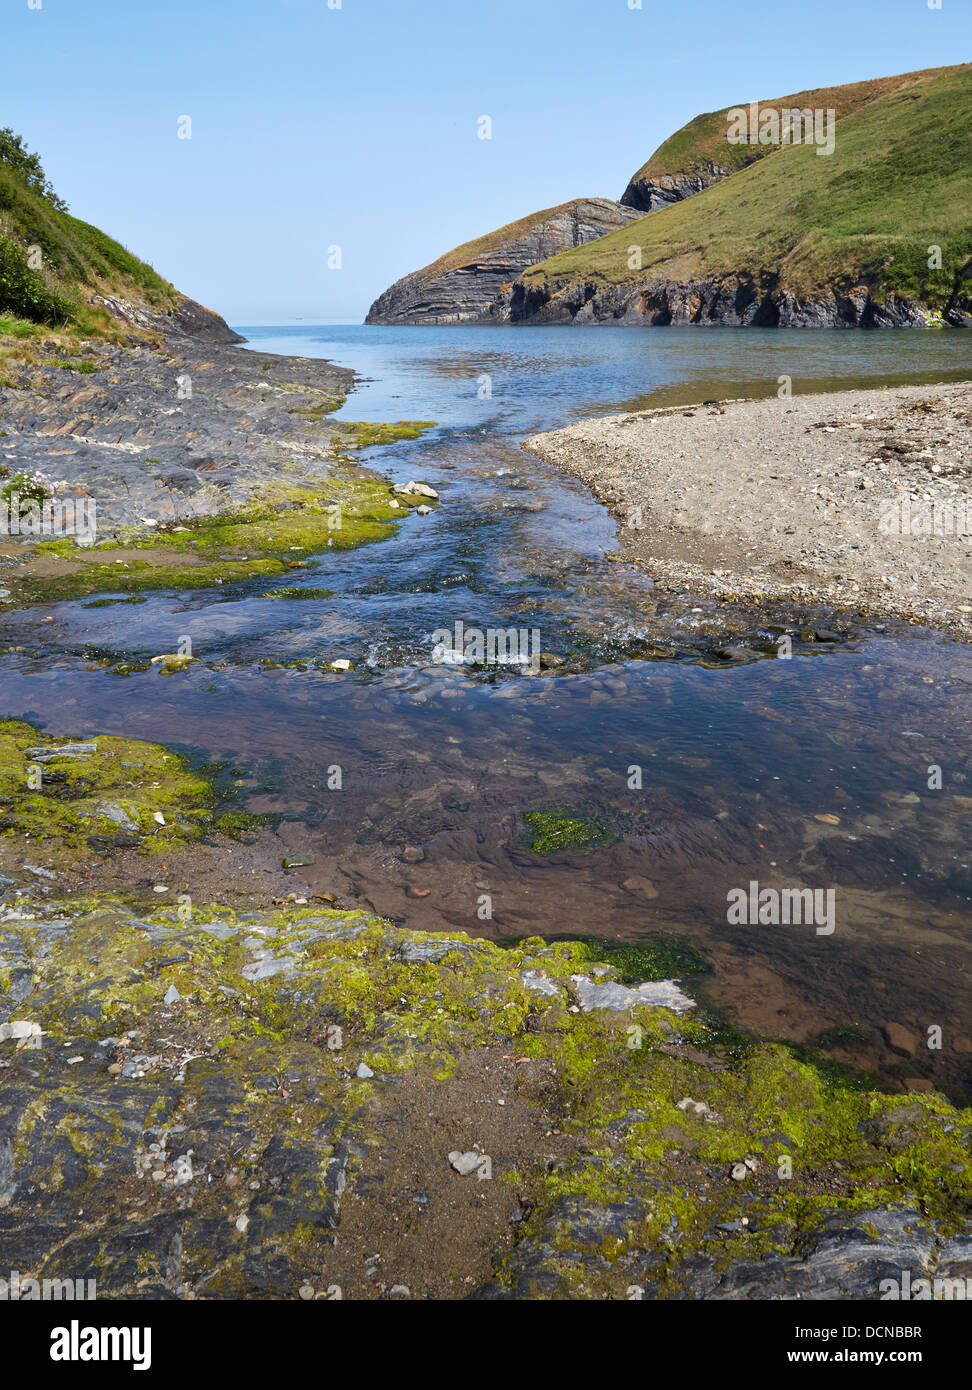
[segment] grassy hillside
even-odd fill
[[[881,95],[862,104],[838,123],[835,153],[821,158],[812,145],[767,148],[762,158],[694,196],[586,245],[563,253],[525,271],[520,283],[527,287],[584,279],[604,286],[736,276],[778,275],[780,287],[803,299],[834,289],[867,284],[876,300],[896,291],[935,308],[945,304],[972,255],[972,64],[886,80],[893,85]],[[941,246],[943,268],[935,271],[927,265],[930,245]],[[629,247],[636,242],[642,247],[642,268],[629,269]],[[747,149],[723,142],[725,151]]]
[[[727,114],[731,106],[718,111],[700,114],[667,139],[633,176],[630,182],[704,170],[713,165],[736,170],[764,157],[770,152],[769,146],[731,145],[726,141]],[[946,75],[962,71],[960,65],[952,68],[931,69],[850,84],[808,90],[771,100],[759,99],[759,108],[794,109],[834,109],[837,123],[870,102],[890,96],[902,87],[929,82],[936,82]],[[739,106],[748,106],[748,100],[740,100]]]
[[[85,303],[93,293],[109,294],[146,303],[160,311],[174,307],[178,298],[174,288],[151,268],[97,228],[72,216],[47,182],[38,161],[9,129],[0,131],[0,314],[40,324],[62,324],[73,321],[92,332],[100,317]],[[40,248],[40,266],[30,264],[38,258],[32,247]]]

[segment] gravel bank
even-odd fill
[[[972,384],[858,390],[762,400],[735,400],[597,418],[527,439],[524,447],[584,481],[618,518],[621,554],[647,567],[661,587],[692,589],[731,599],[786,598],[919,622],[970,637],[972,629]]]

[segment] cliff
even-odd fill
[[[566,252],[527,269],[505,293],[503,311],[508,321],[519,323],[622,323],[787,326],[972,326],[972,212],[966,192],[972,167],[972,67],[964,65],[886,79],[883,89],[837,121],[832,151],[821,154],[813,143],[767,146],[732,145],[722,139],[729,156],[750,161],[699,191],[643,218],[637,229],[641,265],[631,268],[631,233],[609,233],[592,245]],[[635,180],[642,198],[655,175],[642,173]]]
[[[487,321],[496,314],[494,303],[502,290],[533,264],[571,248],[580,247],[641,217],[642,213],[606,199],[592,198],[577,200],[537,212],[454,249],[426,267],[399,279],[374,302],[365,321],[370,324],[434,324]]]

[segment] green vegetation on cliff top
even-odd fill
[[[763,158],[692,197],[628,226],[530,268],[521,278],[527,289],[551,282],[559,290],[580,279],[606,286],[746,277],[758,284],[770,277],[799,298],[866,285],[877,300],[892,293],[915,297],[933,307],[944,305],[966,272],[972,246],[972,205],[967,194],[972,167],[972,65],[912,75],[838,121],[834,153],[821,157],[813,144],[767,148]],[[630,268],[630,248],[636,241],[642,249],[641,268]],[[942,269],[929,269],[930,247],[941,247]],[[750,149],[725,143],[725,151]]]
[[[178,297],[172,286],[147,265],[99,229],[72,216],[47,182],[37,156],[28,151],[20,138],[8,129],[0,129],[0,312],[38,323],[59,324],[75,319],[90,332],[96,331],[98,316],[84,302],[94,293],[144,301],[159,311],[175,307]]]
[[[632,177],[631,184],[644,180],[708,170],[710,166],[734,170],[764,157],[772,147],[727,144],[726,137],[728,112],[738,105],[748,106],[748,101],[741,101],[732,106],[698,115],[665,140],[648,160]],[[761,108],[835,110],[837,124],[865,105],[894,93],[901,87],[936,81],[947,74],[961,72],[961,67],[923,70],[860,82],[807,90],[771,100],[761,99],[756,104]]]

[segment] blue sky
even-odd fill
[[[463,241],[532,211],[578,196],[620,197],[628,179],[665,137],[698,112],[799,90],[968,60],[968,1],[891,0],[721,3],[711,0],[643,0],[640,11],[625,0],[340,0],[340,9],[323,0],[40,0],[0,1],[0,125],[12,125],[41,156],[49,177],[75,213],[117,237],[182,289],[237,323],[360,322],[372,299],[393,280]],[[477,139],[477,120],[491,116],[493,139]],[[177,139],[178,118],[192,118],[192,140]],[[328,269],[328,247],[341,246],[342,269]]]

